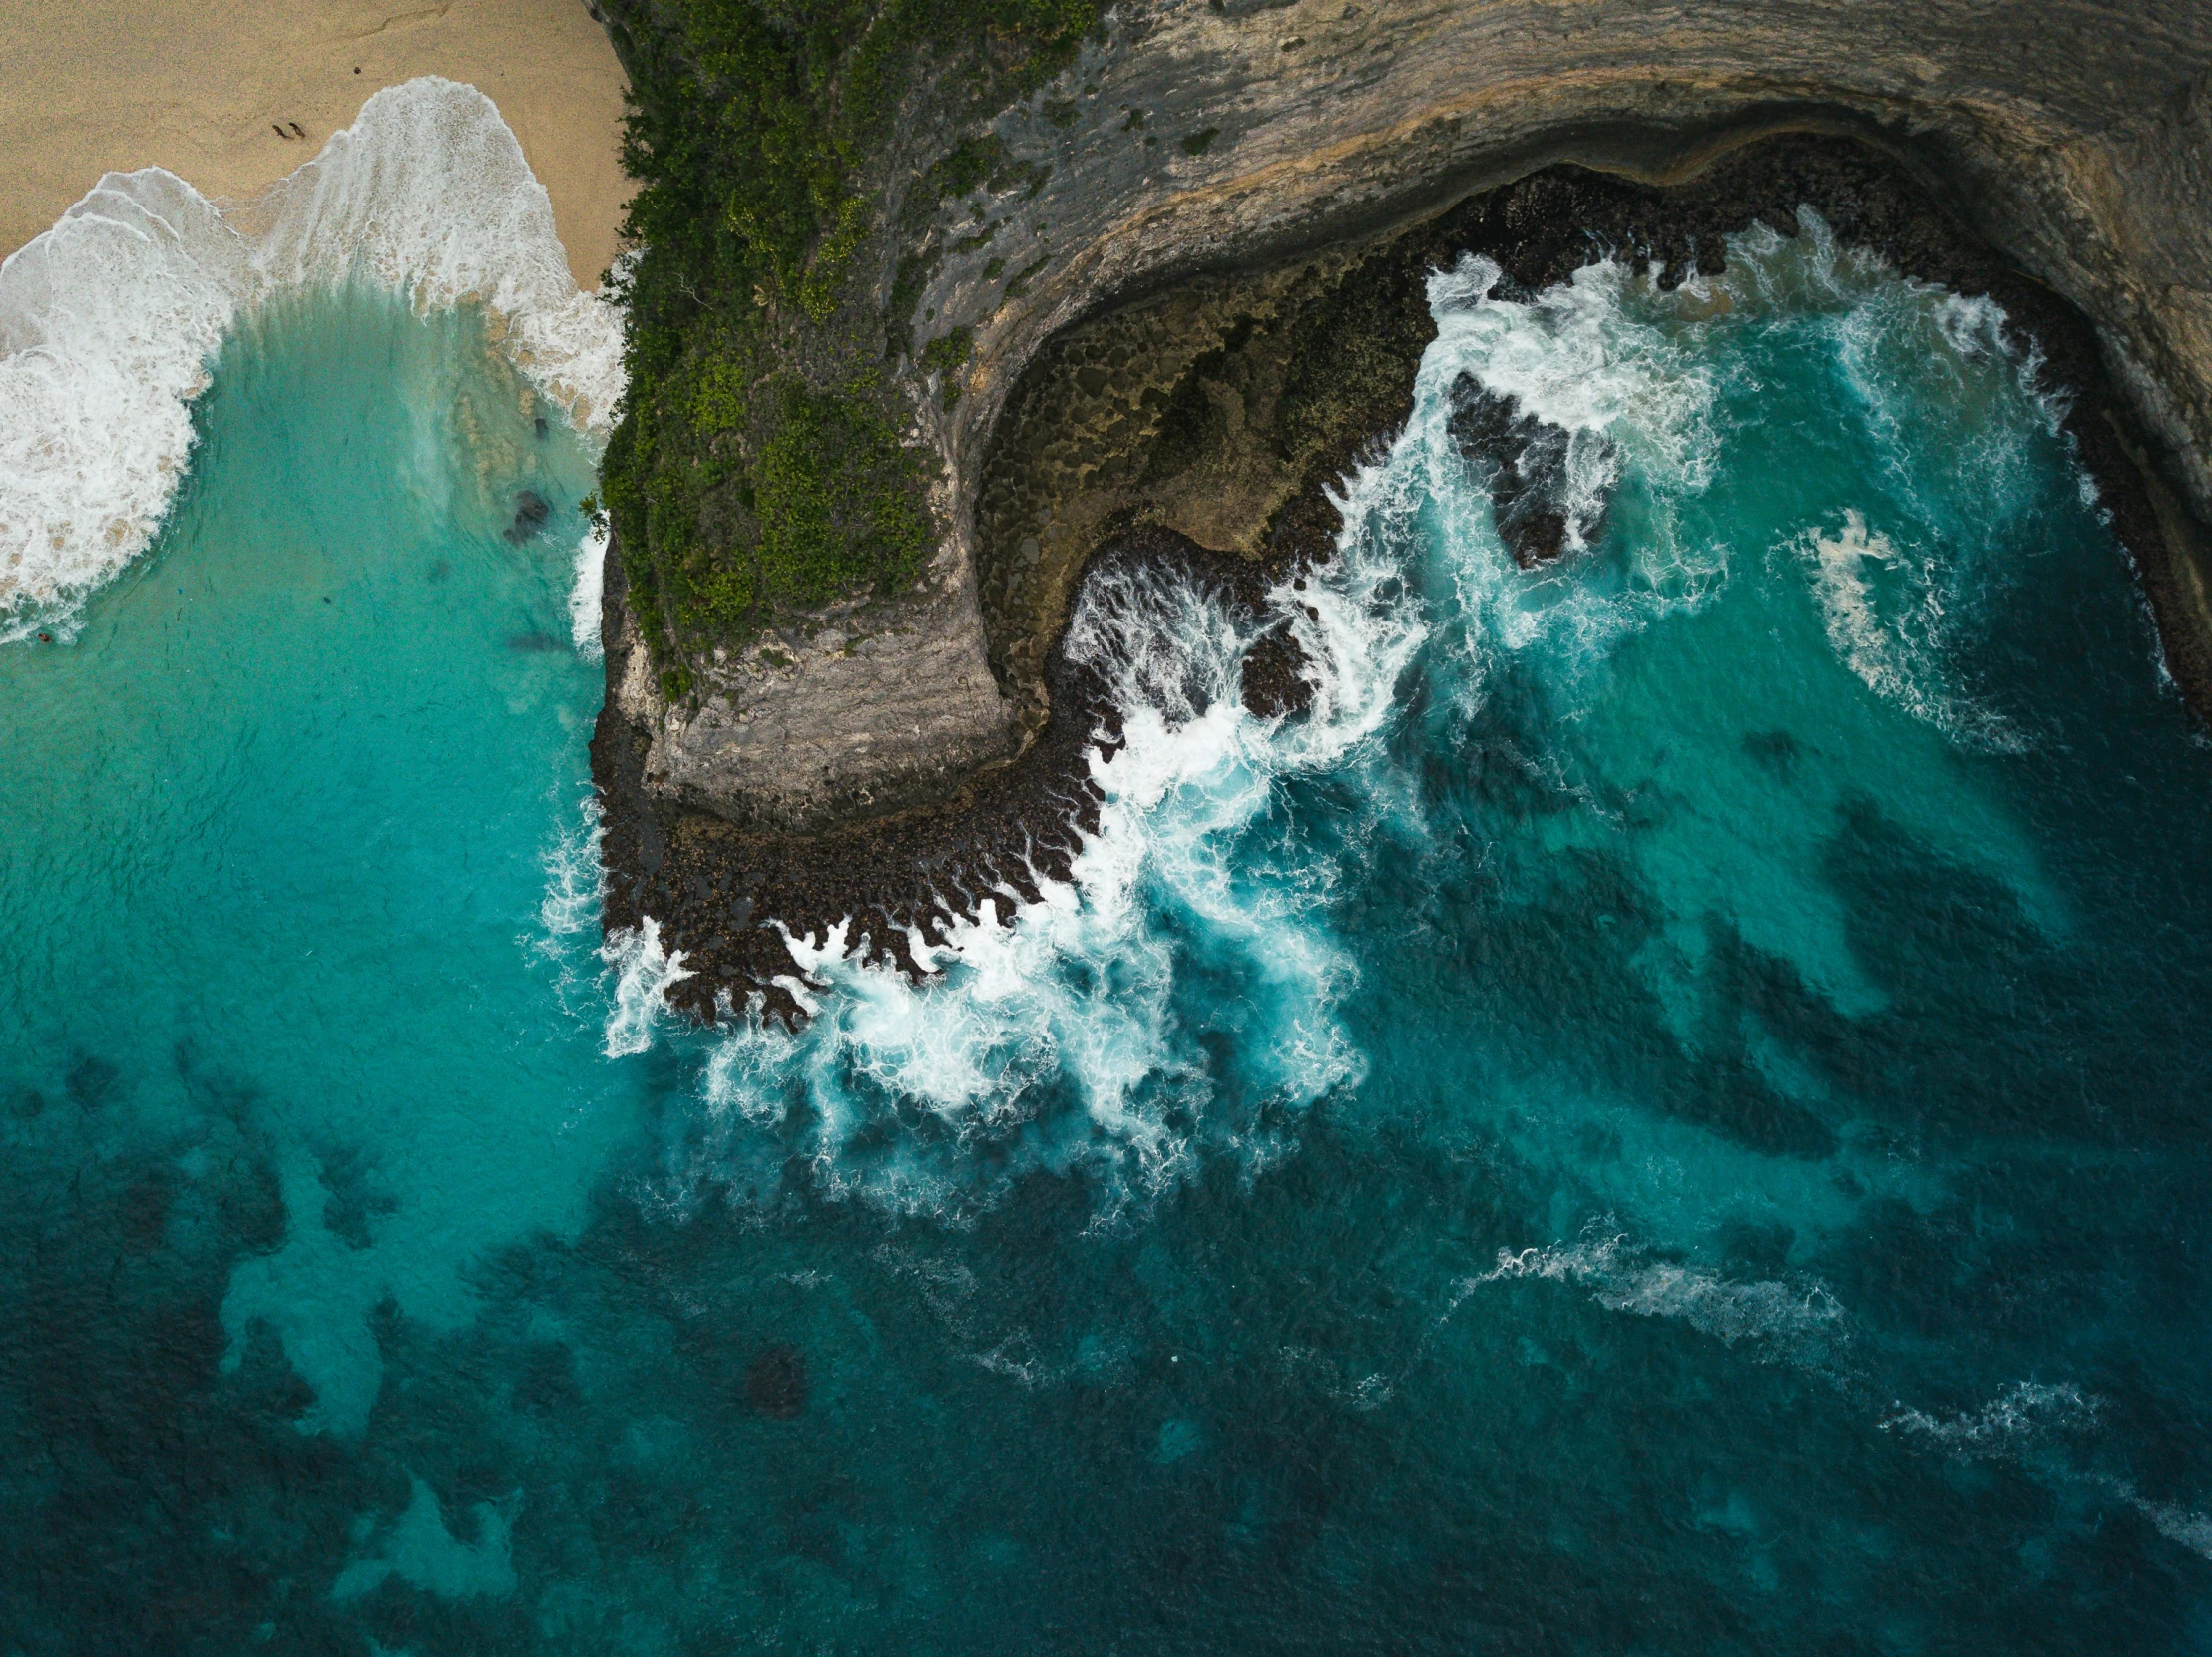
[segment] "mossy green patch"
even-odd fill
[[[922,352],[919,363],[923,370],[940,374],[942,405],[948,409],[956,405],[965,387],[958,373],[972,355],[973,333],[971,328],[962,326],[931,342]]]
[[[629,307],[629,393],[602,471],[634,607],[656,665],[675,684],[696,651],[749,639],[781,610],[813,608],[864,589],[887,594],[917,579],[931,542],[927,462],[902,444],[907,409],[883,368],[912,349],[910,316],[942,253],[911,252],[897,261],[887,307],[858,278],[871,237],[924,230],[939,202],[978,190],[1041,189],[1045,167],[1011,160],[995,133],[972,132],[923,173],[896,223],[866,183],[910,92],[933,85],[970,121],[1028,95],[1068,64],[1100,18],[1098,0],[606,0],[633,89],[623,160],[640,187],[629,208],[626,237],[643,251],[618,281]]]
[[[1022,297],[1027,293],[1030,280],[1048,264],[1051,256],[1047,253],[1039,255],[1009,280],[1004,290],[1004,295],[1008,300]]]
[[[819,607],[854,585],[856,573],[887,588],[901,587],[918,575],[929,544],[929,526],[909,487],[920,472],[918,461],[901,446],[897,431],[864,396],[816,393],[795,380],[777,385],[777,414],[756,466],[755,507],[761,527],[756,597],[771,606]]]

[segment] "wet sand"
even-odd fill
[[[494,100],[551,197],[559,233],[579,285],[595,289],[614,255],[622,209],[631,189],[618,163],[624,76],[604,30],[577,0],[14,0],[0,12],[0,257],[12,252],[49,226],[105,173],[158,164],[218,200],[250,197],[312,158],[332,132],[349,124],[371,93],[431,73],[474,85]]]

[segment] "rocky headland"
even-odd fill
[[[1909,274],[1995,299],[2072,397],[2070,427],[2144,584],[2177,685],[2201,716],[2211,707],[2212,224],[2212,14],[2189,6],[1894,4],[1469,5],[1166,0],[1091,17],[1055,11],[1013,72],[941,40],[923,46],[861,148],[847,139],[819,225],[727,307],[646,299],[654,350],[633,346],[633,406],[608,467],[620,556],[607,587],[608,698],[593,753],[608,812],[609,928],[653,915],[695,973],[672,996],[709,1018],[722,989],[790,1015],[783,936],[848,918],[891,958],[997,888],[1024,894],[1066,862],[1095,805],[1084,750],[1114,730],[1112,709],[1056,651],[1079,581],[1099,557],[1174,558],[1246,604],[1294,563],[1328,558],[1338,524],[1322,488],[1407,418],[1414,366],[1431,335],[1422,278],[1463,251],[1481,251],[1531,290],[1562,278],[1599,244],[1665,262],[1664,282],[1721,262],[1721,237],[1760,219],[1788,232],[1802,204]],[[1539,434],[1513,409],[1468,406],[1461,441],[1505,470],[1521,557],[1550,557],[1570,533],[1544,505]],[[656,78],[686,65],[690,96],[722,96],[687,51],[711,6],[635,2],[605,8],[651,119]],[[1244,694],[1268,712],[1299,704],[1297,660],[1262,648]],[[684,419],[733,384],[720,425]]]

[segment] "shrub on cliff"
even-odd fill
[[[871,308],[854,266],[873,237],[901,233],[900,215],[865,183],[905,104],[934,87],[941,107],[987,115],[1064,67],[1099,16],[1096,0],[608,0],[616,42],[633,82],[623,161],[639,184],[625,228],[641,254],[620,278],[630,305],[627,402],[604,462],[605,488],[641,624],[667,691],[680,694],[698,651],[745,642],[782,611],[811,609],[854,591],[894,592],[917,578],[934,539],[926,505],[927,466],[900,441],[909,414],[884,367],[912,347],[905,317]],[[929,207],[960,183],[961,158],[990,147],[972,139],[897,187]],[[891,308],[913,307],[913,284],[897,282]]]

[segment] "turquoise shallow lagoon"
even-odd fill
[[[571,627],[592,453],[488,344],[480,321],[354,286],[272,300],[229,338],[197,405],[192,465],[156,546],[92,599],[73,640],[0,647],[0,1652],[1464,1651],[1497,1652],[2173,1652],[2212,1649],[2212,921],[2204,876],[2212,755],[2160,675],[2149,622],[2087,483],[1991,311],[1863,267],[1808,225],[1737,241],[1728,275],[1667,294],[1615,263],[1535,299],[1502,297],[1478,261],[1440,275],[1414,421],[1389,456],[1347,482],[1340,554],[1276,600],[1314,664],[1311,717],[1258,722],[1233,695],[1243,634],[1198,592],[1131,570],[1088,590],[1071,640],[1119,686],[1129,729],[1076,882],[959,940],[918,988],[796,940],[809,1027],[688,1029],[654,1011],[655,943],[599,937],[586,747],[602,671]],[[1515,568],[1447,425],[1463,373],[1573,431],[1564,472],[1588,545],[1539,574]]]

